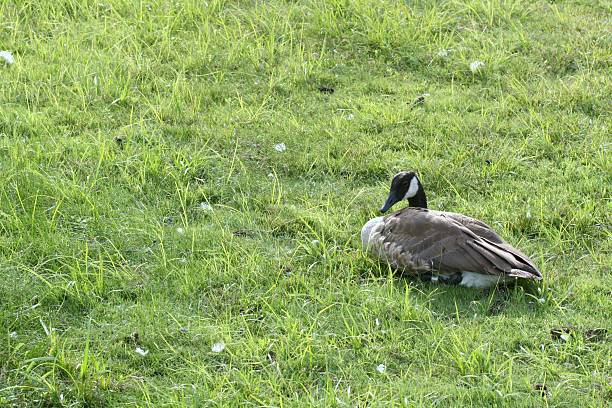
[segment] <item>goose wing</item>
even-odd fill
[[[477,235],[484,238],[496,243],[505,243],[505,241],[489,226],[485,223],[481,221],[467,216],[462,214],[450,212],[437,212],[441,215],[454,221],[459,223]]]
[[[492,275],[540,279],[541,274],[529,259],[504,241],[484,223],[466,217],[458,219],[453,214],[417,208],[408,207],[385,218],[383,227],[380,232],[380,239],[388,255],[393,258],[395,265],[418,271],[422,270],[413,265],[428,265],[430,270],[439,271],[443,273],[453,273],[467,271]]]
[[[515,248],[502,239],[493,229],[483,222],[479,220],[458,213],[446,212],[440,212],[444,216],[450,218],[464,226],[478,236],[494,243],[503,248],[503,250],[510,252],[516,257],[520,258],[522,262],[530,266],[531,274],[535,275],[535,277],[541,278],[541,274],[529,257],[528,257],[519,250]]]

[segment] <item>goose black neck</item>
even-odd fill
[[[408,199],[409,205],[411,207],[427,208],[427,202],[425,193],[423,188],[421,184],[419,182],[419,187],[417,192],[415,196]]]

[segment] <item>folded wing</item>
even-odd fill
[[[537,279],[541,278],[541,274],[530,259],[508,244],[484,223],[459,214],[438,212],[419,208],[408,207],[385,218],[383,228],[380,234],[385,246],[393,245],[395,254],[404,254],[395,260],[395,264],[410,269],[413,264],[430,265],[430,270],[442,273],[453,273],[467,271],[492,275]],[[403,259],[409,259],[410,263],[403,265]]]

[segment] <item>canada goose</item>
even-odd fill
[[[388,198],[380,210],[383,214],[396,203],[404,199],[408,200],[409,206],[389,215],[377,217],[368,221],[361,230],[361,240],[366,249],[399,270],[436,281],[476,288],[485,288],[500,283],[510,282],[518,278],[541,280],[541,274],[530,259],[507,243],[484,222],[457,213],[428,210],[425,192],[420,181],[414,172],[400,172],[393,178]]]

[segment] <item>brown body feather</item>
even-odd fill
[[[383,218],[381,223],[375,228],[372,245],[377,253],[396,267],[416,274],[432,272],[442,275],[450,275],[468,271],[480,274],[516,278],[541,279],[541,274],[530,259],[507,243],[485,223],[461,214],[435,211],[421,208],[407,207]]]

